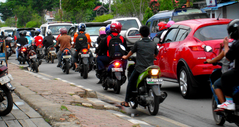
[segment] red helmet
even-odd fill
[[[159,31],[166,29],[167,29],[167,23],[164,21],[162,21],[158,23],[159,29]]]
[[[67,34],[67,29],[64,27],[60,29],[60,34]]]
[[[113,22],[112,24],[111,22],[110,29],[111,32],[115,32],[120,33],[122,28],[122,26],[120,22]]]

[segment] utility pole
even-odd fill
[[[190,0],[187,0],[186,7],[190,7]]]
[[[62,9],[61,4],[61,0],[60,1],[60,7],[59,11],[60,17],[61,23],[62,21]]]

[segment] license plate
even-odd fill
[[[12,79],[13,81],[13,78],[11,74],[7,74],[9,75],[6,75],[0,78],[0,83],[3,84],[10,82]]]
[[[63,58],[71,58],[71,55],[64,55]]]
[[[147,84],[163,84],[163,79],[159,79],[155,78],[157,79],[151,78],[146,78]]]
[[[112,72],[123,72],[123,68],[112,68]]]
[[[37,58],[37,55],[32,55],[34,56],[29,56],[30,59],[35,58]]]
[[[89,57],[89,54],[81,54],[81,57]]]
[[[51,54],[55,54],[55,51],[50,51]]]

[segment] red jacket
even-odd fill
[[[41,36],[37,36],[33,39],[35,39],[35,44],[36,46],[41,45],[43,46],[43,38]]]

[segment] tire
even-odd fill
[[[54,56],[51,55],[51,63],[54,63]]]
[[[86,79],[88,78],[88,72],[89,68],[88,70],[88,65],[84,65],[83,68],[83,73],[82,71],[83,75],[83,78]]]
[[[179,72],[179,86],[182,97],[186,99],[193,98],[196,92],[196,91],[192,86],[192,81],[191,81],[189,73],[185,66],[182,66],[182,67]]]
[[[69,74],[69,68],[70,70],[69,62],[66,61],[65,66],[65,73],[68,74]]]
[[[154,101],[150,101],[152,102],[148,105],[148,110],[151,115],[156,115],[158,113],[159,107],[159,97],[155,95],[155,94],[152,89],[149,89],[149,93],[148,93],[151,98],[152,96],[153,100]]]
[[[225,118],[224,118],[220,115],[219,115],[215,112],[214,111],[216,108],[217,110],[217,103],[213,95],[212,100],[212,112],[214,120],[215,121],[217,125],[221,125],[222,126],[225,122]]]
[[[5,116],[11,112],[13,105],[13,99],[11,93],[8,89],[4,87],[0,87],[1,91],[2,90],[4,91],[0,93],[0,99],[1,97],[0,101],[1,100],[0,104],[3,105],[1,104],[7,105],[6,109],[0,109],[0,116]]]
[[[36,62],[33,63],[33,69],[34,67],[33,72],[35,70],[36,73],[40,72],[39,71],[38,66]]]
[[[115,94],[119,94],[120,93],[121,85],[121,81],[117,80],[117,83],[114,87],[114,92]]]

